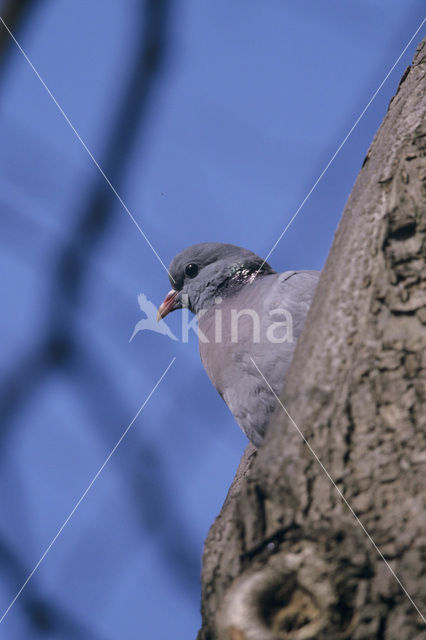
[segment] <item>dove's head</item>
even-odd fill
[[[250,251],[240,247],[228,244],[208,242],[194,245],[184,250],[173,259],[169,268],[170,281],[173,287],[158,310],[158,318],[163,318],[172,311],[187,306],[192,312],[196,313],[213,305],[216,297],[230,295],[253,280],[257,276],[275,273],[271,267],[261,258]]]

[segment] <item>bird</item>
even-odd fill
[[[212,383],[229,408],[243,432],[257,448],[261,445],[276,404],[276,397],[280,395],[297,341],[302,330],[321,272],[310,270],[277,272],[264,260],[249,250],[230,244],[211,242],[203,242],[191,246],[178,253],[170,263],[169,278],[172,286],[158,310],[157,318],[161,319],[171,312],[186,307],[197,315],[201,361]]]
[[[133,333],[129,340],[129,344],[139,331],[149,330],[166,335],[177,342],[177,338],[163,320],[159,323],[155,321],[157,313],[157,310],[154,304],[146,298],[148,297],[141,293],[138,296],[138,301],[140,309],[145,313],[146,317],[140,320],[135,326]]]

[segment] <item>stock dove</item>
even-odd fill
[[[172,288],[158,310],[158,318],[162,318],[175,309],[187,307],[198,316],[199,340],[201,360],[211,381],[228,406],[242,430],[256,447],[261,444],[277,400],[270,388],[279,396],[282,389],[293,352],[311,303],[320,274],[316,271],[289,271],[282,273],[275,272],[270,265],[252,252],[234,245],[210,242],[193,245],[179,253],[171,262],[169,272]]]

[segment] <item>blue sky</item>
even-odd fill
[[[67,310],[76,335],[74,364],[41,374],[4,427],[0,466],[2,519],[0,533],[29,573],[172,358],[177,359],[111,460],[0,627],[0,638],[31,638],[25,609],[26,596],[52,600],[98,638],[127,640],[135,637],[183,640],[195,636],[199,623],[199,574],[203,540],[224,499],[247,441],[212,386],[200,364],[196,339],[184,345],[150,332],[140,333],[128,344],[134,326],[141,316],[136,297],[141,291],[158,306],[169,288],[167,274],[119,202],[115,202],[109,230],[99,240],[86,266],[80,304]],[[141,128],[137,129],[125,176],[116,189],[166,264],[184,247],[199,241],[227,241],[266,255],[423,19],[423,3],[417,0],[371,0],[231,1],[184,0],[172,2],[165,63]],[[34,352],[48,318],[52,292],[52,269],[75,225],[76,215],[98,171],[18,50],[14,49],[0,75],[1,289],[2,378]],[[39,4],[17,39],[96,158],[101,162],[119,97],[125,85],[141,29],[137,0],[49,1]],[[349,192],[401,76],[425,31],[424,26],[268,261],[277,269],[322,269]],[[6,609],[19,585],[5,573],[0,582],[0,609]],[[175,334],[180,332],[179,312],[168,321]],[[68,637],[59,632],[48,637]]]

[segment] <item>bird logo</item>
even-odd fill
[[[129,344],[139,331],[148,330],[165,335],[177,342],[178,339],[169,328],[163,319],[157,322],[157,308],[144,294],[140,293],[138,296],[138,301],[140,309],[146,316],[146,318],[142,318],[135,326],[133,333],[129,340]]]

